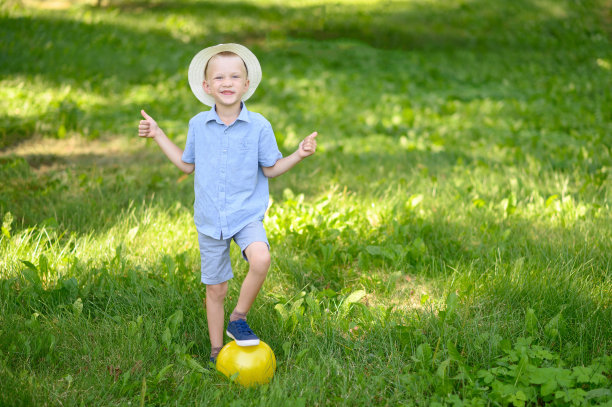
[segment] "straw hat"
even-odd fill
[[[195,55],[190,64],[188,72],[188,80],[192,91],[198,100],[209,106],[213,106],[215,102],[213,97],[206,93],[203,88],[204,76],[204,70],[210,58],[220,52],[229,51],[234,53],[241,57],[247,67],[248,75],[248,79],[250,82],[249,88],[242,98],[243,101],[247,100],[255,91],[261,80],[262,74],[261,67],[257,58],[249,49],[239,44],[229,43],[227,44],[221,44],[205,48]]]

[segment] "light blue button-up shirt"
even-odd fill
[[[241,111],[235,122],[228,126],[220,119],[214,107],[209,111],[199,113],[190,120],[186,146],[182,156],[183,162],[195,164],[194,188],[195,192],[194,219],[198,232],[217,239],[225,239],[229,238],[253,221],[262,220],[267,209],[269,197],[268,181],[261,168],[273,166],[282,155],[278,148],[271,125],[262,115],[248,111],[243,102]]]

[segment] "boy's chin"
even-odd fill
[[[215,99],[215,103],[222,106],[229,107],[240,106],[241,102],[241,100],[239,99],[230,99],[232,100],[224,99]]]

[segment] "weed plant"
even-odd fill
[[[608,2],[592,0],[445,1],[221,1],[129,2],[111,0],[98,7],[75,3],[57,10],[41,4],[7,2],[0,5],[0,333],[0,405],[515,405],[592,405],[612,403],[612,219],[611,215],[612,121],[612,18]],[[187,120],[203,109],[187,88],[186,73],[190,58],[204,46],[222,42],[245,43],[259,56],[265,77],[248,106],[271,120],[282,152],[291,153],[301,138],[315,130],[320,132],[318,153],[271,183],[271,203],[265,222],[274,257],[269,277],[249,316],[251,326],[276,352],[278,371],[270,385],[246,390],[205,368],[209,351],[196,234],[192,219],[193,180],[179,173],[154,144],[136,137],[139,110],[144,107],[179,145],[185,144]],[[231,282],[226,308],[231,311],[247,267],[232,247],[236,281]]]

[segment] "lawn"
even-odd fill
[[[101,7],[79,2],[8,2],[0,4],[0,386],[0,405],[297,405],[611,405],[612,395],[612,3],[602,0],[523,0],[490,2],[482,0],[198,1],[103,1]],[[271,204],[264,222],[273,252],[270,274],[248,318],[252,328],[276,352],[277,372],[270,385],[246,389],[205,368],[210,348],[203,301],[205,289],[199,281],[199,252],[193,218],[193,180],[171,165],[153,141],[137,138],[139,110],[145,108],[181,148],[185,144],[188,119],[206,108],[192,95],[187,82],[188,63],[201,48],[223,42],[244,43],[260,58],[264,80],[246,105],[272,122],[280,149],[289,155],[310,132],[319,131],[317,154],[270,183]],[[247,266],[234,246],[231,253],[236,277],[231,283],[225,311],[232,310]]]

